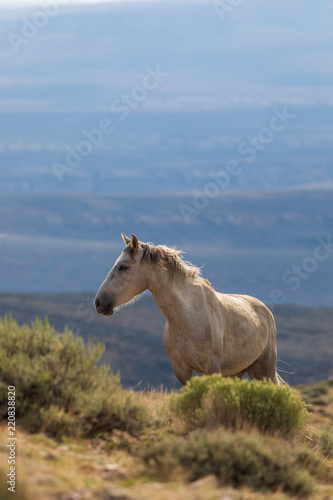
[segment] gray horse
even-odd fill
[[[282,381],[276,371],[277,350],[276,345],[276,328],[273,316],[267,307],[257,299],[249,296],[217,293],[208,281],[202,278],[198,268],[182,260],[180,251],[161,245],[156,246],[141,242],[133,234],[131,239],[122,234],[126,246],[98,291],[95,300],[96,312],[110,317],[118,307],[129,302],[147,289],[151,292],[155,300],[166,319],[163,341],[164,346],[173,366],[174,373],[183,386],[190,378],[193,371],[207,375],[215,373],[242,378],[246,372],[253,379],[270,378],[276,385]]]

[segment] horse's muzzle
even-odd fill
[[[110,316],[113,315],[114,311],[114,305],[112,299],[111,302],[109,296],[105,293],[100,294],[102,295],[96,296],[96,297],[94,302],[96,310],[98,313],[106,316]]]

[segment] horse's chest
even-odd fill
[[[211,353],[212,345],[210,333],[207,329],[203,329],[200,333],[198,331],[195,339],[193,335],[188,338],[183,332],[174,332],[166,329],[163,339],[163,344],[168,355],[172,362],[188,365],[192,369],[200,373],[204,373],[206,365]]]

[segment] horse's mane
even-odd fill
[[[181,278],[185,279],[190,278],[198,278],[211,287],[210,282],[202,277],[200,268],[196,267],[191,263],[182,259],[183,252],[180,250],[162,245],[155,245],[148,243],[139,242],[140,246],[143,251],[141,259],[141,264],[148,261],[154,267],[159,266],[168,271],[170,279],[174,279]],[[123,251],[128,253],[132,257],[134,258],[135,250],[130,242]]]

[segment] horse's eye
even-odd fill
[[[128,269],[128,266],[124,265],[120,265],[119,270],[120,271],[124,271]]]

